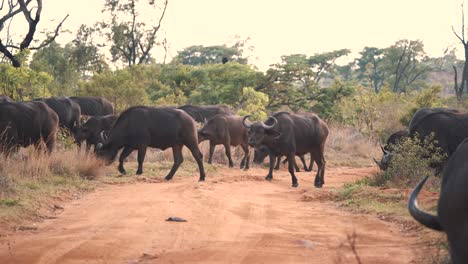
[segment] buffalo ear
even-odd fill
[[[282,134],[276,130],[272,129],[268,129],[270,130],[266,130],[266,134],[274,138],[274,139],[278,139]]]

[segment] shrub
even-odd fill
[[[418,183],[422,177],[435,173],[435,169],[446,159],[446,155],[441,148],[437,146],[437,141],[434,140],[434,135],[433,134],[421,140],[417,135],[414,139],[408,138],[397,144],[391,146],[393,156],[391,161],[387,170],[376,175],[376,177],[371,181],[371,185],[394,187],[402,187],[404,188],[411,187]]]

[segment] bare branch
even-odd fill
[[[69,16],[69,14],[67,14],[64,18],[57,26],[54,32],[54,35],[50,37],[49,37],[40,44],[39,46],[35,47],[31,47],[28,49],[35,50],[40,49],[46,46],[47,46],[54,41],[59,34],[60,33],[60,29],[62,26],[64,22]]]

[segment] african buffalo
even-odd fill
[[[81,121],[80,116],[81,118],[81,110],[79,105],[67,97],[53,97],[49,98],[43,98],[33,100],[35,101],[41,101],[48,105],[53,111],[55,111],[59,118],[59,126],[67,129],[71,132],[75,126],[79,126]]]
[[[212,158],[216,145],[222,144],[225,148],[225,152],[229,162],[229,168],[234,166],[231,156],[230,146],[241,146],[244,152],[244,156],[239,167],[247,169],[249,168],[249,151],[247,135],[247,130],[242,123],[242,117],[231,115],[217,115],[209,120],[202,128],[198,130],[199,143],[205,140],[209,140],[210,147],[208,163],[212,164]]]
[[[392,156],[393,155],[389,155],[391,152],[394,145],[398,144],[403,141],[403,140],[409,136],[409,134],[408,130],[400,130],[390,135],[386,142],[385,146],[381,147],[383,154],[381,161],[377,161],[374,157],[375,164],[376,163],[381,170],[387,170]]]
[[[80,106],[82,115],[91,116],[101,116],[110,115],[114,114],[114,108],[111,102],[105,98],[101,97],[80,96],[69,97]]]
[[[468,139],[465,139],[453,153],[444,168],[442,175],[442,180],[439,199],[437,208],[438,214],[432,215],[419,209],[417,205],[417,197],[424,184],[428,177],[427,176],[416,186],[411,195],[408,204],[409,211],[413,218],[426,227],[439,231],[445,232],[447,236],[449,244],[451,259],[453,264],[463,264],[468,263],[468,252],[466,248],[468,244],[468,191],[468,163],[465,161],[468,156]]]
[[[285,155],[288,159],[288,169],[292,179],[292,187],[298,187],[297,179],[294,172],[295,155],[303,155],[310,152],[315,162],[317,162],[318,168],[315,180],[315,186],[319,188],[324,184],[325,161],[324,156],[324,152],[325,142],[328,135],[328,126],[315,114],[310,114],[306,116],[284,112],[279,112],[270,117],[264,122],[256,121],[247,125],[246,120],[249,116],[244,116],[243,123],[248,130],[248,144],[256,148],[263,145],[267,146],[270,151],[269,155],[270,159],[269,172],[265,179],[271,180],[273,176],[273,167],[276,156],[281,155]]]
[[[89,151],[92,144],[96,150],[97,143],[102,143],[100,135],[102,131],[108,131],[111,129],[118,117],[117,115],[108,115],[104,116],[93,116],[88,119],[82,126],[75,127],[73,131],[73,135],[76,143],[80,146],[83,141],[86,141],[86,151]]]
[[[442,108],[422,108],[416,111],[411,120],[408,129],[408,137],[414,138],[417,134],[422,140],[434,132],[434,139],[437,141],[443,152],[450,156],[464,138],[468,136],[468,126],[464,124],[468,121],[468,114],[460,114],[456,109]],[[384,155],[379,167],[383,168],[387,168],[394,154],[389,150],[383,149]],[[434,166],[441,168],[441,163]]]
[[[200,106],[188,105],[177,107],[190,115],[194,120],[200,123],[203,123],[217,115],[233,115],[234,113],[230,110],[228,106],[224,105],[210,105]]]
[[[138,150],[138,169],[136,173],[139,175],[143,173],[143,163],[145,156],[147,147],[159,148],[164,150],[171,147],[173,151],[174,165],[165,179],[170,180],[173,176],[182,162],[183,162],[182,149],[184,145],[190,150],[198,165],[200,174],[199,181],[204,181],[205,175],[202,158],[203,157],[198,147],[197,131],[193,120],[186,112],[172,108],[160,108],[141,106],[136,106],[128,109],[121,114],[110,131],[108,137],[102,139],[104,143],[98,144],[98,148],[97,155],[104,158],[110,162],[114,160],[119,150],[123,148],[119,158],[119,170],[122,174],[126,173],[123,164],[125,158],[129,156],[133,150]]]
[[[34,102],[7,102],[0,104],[0,151],[8,155],[13,150],[20,146],[25,147],[33,144],[38,148],[42,142],[44,142],[49,153],[54,149],[59,120],[57,114],[43,102]]]
[[[1,95],[0,96],[0,103],[9,102],[14,102],[14,100],[8,96],[3,94]]]
[[[270,151],[266,144],[254,149],[254,155],[253,159],[254,163],[259,164],[263,163],[265,158],[269,155]],[[311,159],[309,167],[306,164],[304,155],[300,155],[299,157],[303,165],[305,171],[312,171],[313,163],[314,161]],[[274,168],[275,170],[279,170],[281,161],[281,155],[278,155],[277,158],[276,164]],[[294,163],[296,172],[300,172],[300,169],[296,162]],[[283,164],[287,163],[288,159],[286,157],[283,161]]]

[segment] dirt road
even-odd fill
[[[325,189],[313,189],[313,179],[310,174],[299,173],[299,188],[293,190],[287,171],[279,171],[271,183],[263,180],[266,172],[263,168],[246,171],[221,169],[214,175],[209,175],[204,183],[197,182],[197,177],[175,177],[172,182],[143,183],[105,187],[87,195],[82,199],[66,203],[64,211],[55,218],[38,224],[38,231],[19,232],[7,237],[0,238],[0,263],[308,263],[357,263],[356,254],[351,251],[347,236],[356,233],[356,253],[362,263],[418,263],[416,253],[421,250],[417,238],[401,232],[397,225],[382,221],[373,216],[353,214],[339,209],[334,204],[323,199],[314,199],[329,188],[360,177],[369,173],[370,169],[341,169],[327,170]],[[171,216],[184,218],[189,222],[168,222],[164,220]]]

